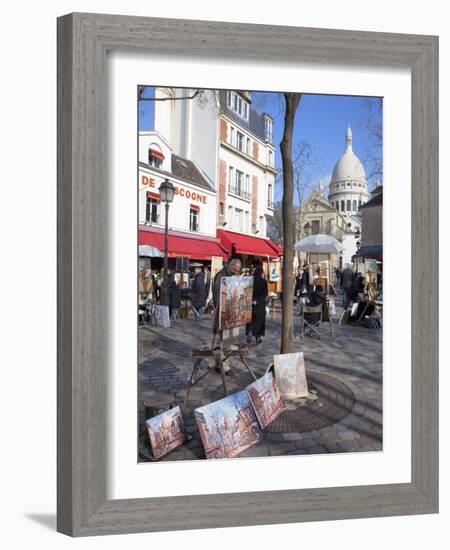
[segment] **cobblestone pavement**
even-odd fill
[[[337,326],[340,309],[334,322],[335,338],[331,338],[328,324],[323,325],[323,335],[320,340],[315,336],[305,336],[302,343],[297,335],[293,351],[303,351],[309,387],[317,394],[318,400],[287,401],[288,410],[265,431],[263,440],[239,456],[244,457],[315,454],[382,450],[382,341],[378,331],[352,325]],[[146,461],[147,439],[145,433],[144,400],[161,391],[174,396],[174,405],[182,405],[193,362],[190,349],[211,344],[211,318],[205,317],[203,321],[181,320],[168,329],[149,326],[139,328],[139,406],[140,460]],[[192,436],[192,440],[166,456],[162,460],[185,460],[205,458],[193,412],[195,408],[224,397],[220,374],[211,373],[192,388],[188,405],[183,415],[188,433]],[[279,353],[281,326],[280,312],[266,322],[266,333],[261,346],[250,353],[248,361],[258,377],[263,375],[272,361],[273,354]],[[243,389],[254,380],[246,369],[233,359],[230,363],[234,375],[226,377],[229,394]],[[299,317],[295,317],[295,326],[298,331]],[[302,427],[297,423],[299,419],[303,421]]]

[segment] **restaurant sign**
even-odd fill
[[[207,195],[204,194],[179,185],[175,185],[175,194],[185,199],[203,204],[207,204]],[[141,174],[141,185],[145,188],[154,189],[158,189],[157,184],[160,184],[152,177]]]

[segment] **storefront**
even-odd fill
[[[281,291],[281,263],[280,258],[283,252],[281,248],[275,243],[269,239],[218,229],[217,234],[221,245],[226,251],[229,258],[239,258],[242,262],[243,270],[251,269],[261,264],[269,284],[269,291],[277,293]]]

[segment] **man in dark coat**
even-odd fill
[[[180,308],[181,304],[181,290],[175,279],[173,274],[170,274],[168,285],[169,289],[169,311],[171,319],[174,311],[176,311]]]
[[[252,321],[246,325],[247,342],[250,343],[252,334],[255,338],[257,343],[261,343],[261,336],[265,335],[266,302],[266,300],[268,293],[268,285],[266,280],[264,277],[264,272],[262,266],[256,266],[254,273],[252,311]]]
[[[351,300],[350,291],[353,281],[353,272],[349,265],[347,264],[341,275],[341,287],[343,290],[343,307],[345,311],[348,307]]]
[[[192,304],[197,321],[203,319],[203,310],[206,304],[206,300],[207,298],[206,293],[205,280],[205,276],[201,268],[195,268],[195,274],[194,279],[192,285]]]

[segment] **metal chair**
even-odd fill
[[[315,306],[311,306],[305,305],[302,309],[300,323],[300,337],[303,341],[303,336],[307,330],[311,336],[314,331],[318,336],[320,340],[322,334],[321,330],[322,326],[322,305]]]

